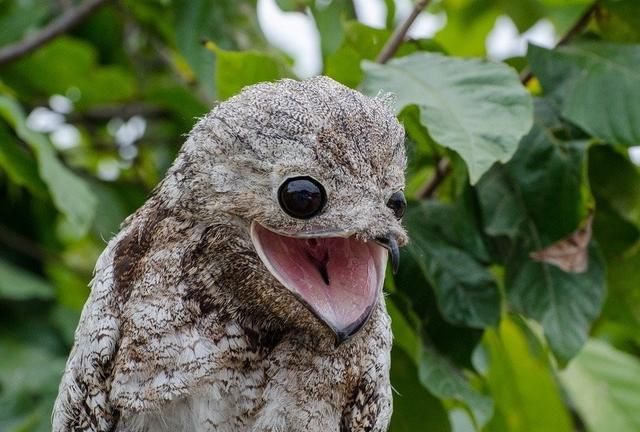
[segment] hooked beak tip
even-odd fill
[[[392,266],[393,274],[397,274],[399,267],[400,256],[399,255],[399,249],[398,244],[396,238],[392,235],[385,235],[387,236],[375,238],[376,242],[388,250],[391,257],[391,262]]]

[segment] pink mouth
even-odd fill
[[[265,265],[278,281],[290,291],[309,309],[335,332],[339,342],[343,341],[356,333],[367,321],[382,289],[388,252],[374,241],[362,242],[353,237],[305,238],[289,237],[275,233],[254,222],[251,227],[251,238],[258,254]]]

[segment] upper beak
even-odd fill
[[[399,249],[397,241],[395,237],[391,234],[387,234],[387,235],[375,238],[375,240],[378,244],[382,246],[388,250],[390,254],[393,273],[396,274],[398,270],[399,266]]]

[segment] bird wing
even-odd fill
[[[114,282],[114,257],[116,246],[120,238],[125,234],[124,230],[120,235],[113,239],[97,261],[94,278],[91,284],[91,293],[82,313],[75,337],[75,343],[68,359],[53,412],[53,432],[78,432],[82,431],[105,432],[112,430],[117,416],[109,401],[109,385],[110,371],[119,340],[120,314],[113,290]]]
[[[344,410],[341,425],[341,432],[353,431],[372,432],[383,432],[387,431],[391,417],[392,407],[392,398],[388,372],[384,374],[383,370],[387,365],[378,364],[374,369],[364,374],[359,384],[351,401]]]

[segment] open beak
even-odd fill
[[[353,237],[294,237],[278,234],[253,221],[251,228],[251,238],[257,253],[272,275],[318,318],[332,330],[336,337],[336,344],[340,344],[357,333],[369,319],[381,294],[384,280],[388,249],[392,257],[392,264],[397,270],[398,260],[398,250],[397,241],[392,237],[382,237],[373,241],[362,241]]]

